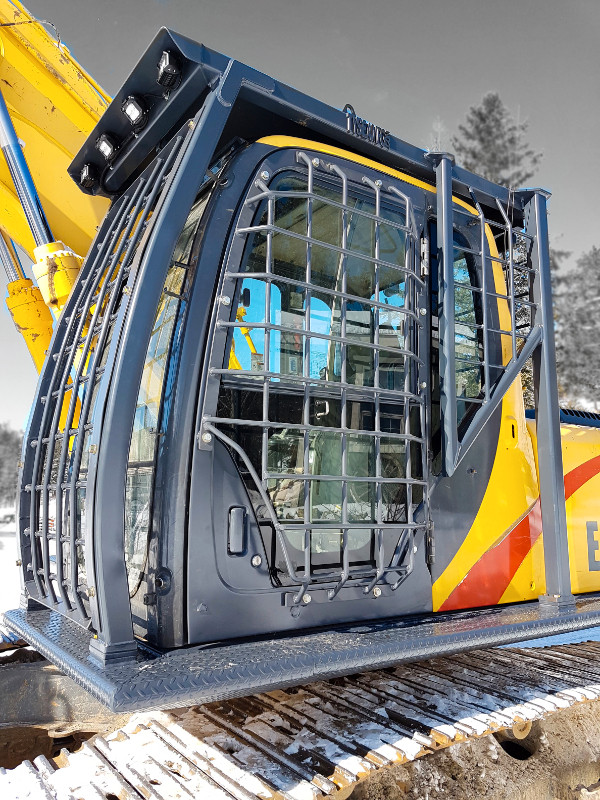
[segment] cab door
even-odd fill
[[[212,516],[216,571],[223,585],[246,595],[279,629],[302,615],[306,625],[424,611],[431,608],[431,582],[426,562],[427,498],[427,452],[425,414],[428,386],[425,353],[428,345],[425,333],[426,285],[420,269],[418,216],[423,214],[423,192],[373,169],[342,158],[299,149],[278,150],[259,166],[237,219],[218,292],[202,416],[201,449],[212,454]]]

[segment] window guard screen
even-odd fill
[[[224,278],[233,289],[233,299],[222,295],[216,324],[225,348],[213,347],[209,379],[220,381],[216,414],[205,413],[203,424],[234,451],[265,537],[270,526],[276,539],[270,566],[275,585],[298,585],[297,603],[310,584],[329,585],[331,598],[346,584],[362,586],[366,594],[382,581],[396,589],[412,569],[416,532],[426,529],[427,501],[424,397],[419,385],[419,295],[425,288],[415,258],[417,236],[411,200],[396,187],[363,175],[360,181],[350,179],[348,170],[298,152],[294,169],[278,173],[268,186],[263,169],[245,206],[255,211],[251,226],[238,226],[235,236],[245,240],[240,265],[232,254]]]
[[[88,583],[89,560],[85,550],[88,465],[93,416],[101,381],[109,363],[109,354],[119,314],[136,275],[133,265],[148,225],[159,202],[183,139],[178,136],[166,150],[114,204],[103,224],[101,233],[83,266],[66,310],[58,321],[52,351],[47,361],[27,436],[28,446],[23,472],[23,488],[20,537],[25,587],[32,598],[86,626],[92,622]]]

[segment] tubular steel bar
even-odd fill
[[[527,361],[543,341],[545,334],[541,326],[535,326],[524,344],[516,360],[512,361],[504,371],[500,379],[493,388],[490,400],[483,404],[461,442],[459,448],[459,457],[462,459],[472,445],[484,426],[489,420],[502,401],[505,394],[517,378]]]
[[[102,254],[109,252],[108,248],[113,239],[110,234],[119,224],[121,217],[118,213],[113,222],[113,226],[99,250],[98,259],[85,279],[89,295],[82,308],[77,297],[78,313],[65,314],[61,327],[66,327],[65,335],[55,354],[55,358],[50,362],[51,374],[40,423],[36,434],[30,505],[30,530],[38,535],[38,520],[42,521],[39,536],[42,545],[40,554],[45,567],[45,559],[48,555],[47,544],[49,531],[48,508],[48,487],[50,479],[49,467],[53,459],[52,451],[57,435],[58,423],[76,349],[75,344],[85,322],[94,290],[99,285],[103,272]],[[88,616],[78,595],[77,583],[71,587],[73,598],[84,620]],[[35,573],[38,568],[37,542],[32,539],[32,565]],[[38,598],[49,602],[50,587],[40,585]],[[62,537],[61,514],[57,506],[56,530],[59,544]],[[57,565],[58,581],[62,583],[62,567]],[[66,422],[70,431],[73,419],[68,413]],[[44,469],[43,445],[46,440],[46,467]],[[77,396],[71,383],[71,403]],[[77,536],[76,530],[70,539],[73,547]],[[57,475],[57,481],[63,486],[60,470]],[[62,441],[68,447],[70,436]],[[73,517],[71,526],[73,530],[77,520]],[[70,601],[66,601],[66,609],[70,609]],[[61,548],[57,547],[57,562]],[[42,468],[45,475],[41,479]],[[61,588],[61,596],[65,599]]]
[[[469,190],[471,197],[479,216],[480,229],[481,265],[482,320],[483,336],[483,344],[484,394],[486,403],[490,398],[490,375],[489,371],[490,361],[489,332],[489,318],[488,299],[489,295],[487,282],[488,278],[486,260],[486,255],[488,251],[486,238],[486,222],[484,213],[474,191],[470,188]]]
[[[22,207],[37,247],[54,241],[53,237],[30,172],[5,101],[0,90],[0,147],[4,155]]]
[[[509,285],[508,289],[511,320],[511,335],[512,359],[516,359],[517,355],[516,320],[515,293],[515,276],[514,253],[513,228],[512,224],[502,204],[497,198],[496,204],[504,220],[508,237],[508,263]]]
[[[87,319],[91,309],[91,304],[95,300],[95,308],[83,346],[74,380],[76,387],[86,378],[87,386],[79,420],[79,432],[71,452],[71,478],[64,490],[69,509],[68,522],[68,539],[70,547],[71,583],[76,602],[80,603],[78,588],[77,563],[77,508],[78,492],[81,488],[81,461],[86,435],[84,427],[87,420],[97,374],[97,363],[104,348],[109,324],[118,294],[118,288],[123,278],[124,271],[128,266],[132,242],[128,238],[137,215],[131,211],[137,204],[139,194],[143,194],[145,187],[145,181],[140,179],[140,183],[129,202],[124,204],[123,215],[124,220],[130,219],[116,252],[111,253],[104,282],[100,287],[104,271],[104,263],[100,262],[91,288],[88,293],[80,319],[78,329],[78,336],[82,331],[82,326]],[[111,290],[108,288],[112,271],[119,263],[123,249],[128,242],[128,251],[123,259]],[[67,425],[71,426],[76,407],[76,393],[71,398],[68,412]],[[57,507],[57,528],[60,528],[62,502]],[[63,469],[66,462],[67,448],[63,448],[61,455],[61,464]],[[56,496],[60,497],[61,488],[57,481]],[[60,466],[58,474],[63,474]],[[100,317],[103,321],[98,325]],[[92,354],[88,363],[91,349]]]
[[[440,393],[441,411],[443,423],[444,461],[447,474],[452,475],[456,466],[458,455],[457,410],[455,367],[455,307],[453,261],[453,208],[452,185],[453,157],[446,153],[430,153],[430,159],[436,169],[437,197],[437,242],[439,270],[439,287],[438,292],[440,351]]]
[[[306,165],[308,172],[307,186],[308,190],[307,207],[307,221],[306,269],[305,276],[306,282],[310,287],[312,272],[313,212],[314,202],[314,165],[311,159],[303,152],[299,152],[296,157],[299,162]],[[304,570],[302,586],[294,598],[294,603],[300,603],[312,579],[311,572],[311,554],[312,550],[311,529],[306,529],[304,533]],[[310,402],[311,396],[310,385],[308,380],[304,384],[304,390],[302,419],[305,426],[310,426]],[[304,481],[304,520],[311,520],[311,481],[307,477]],[[310,433],[308,428],[303,431],[304,471],[308,472],[310,460]],[[305,322],[306,328],[310,336],[311,316],[311,302],[312,292],[310,288],[305,291]],[[310,361],[311,345],[310,341],[304,345],[303,362],[303,375],[307,380],[310,376]],[[270,311],[265,318],[270,319]]]
[[[568,610],[576,606],[571,588],[562,455],[555,350],[546,203],[549,193],[536,188],[529,202],[529,225],[535,225],[537,235],[534,246],[537,251],[539,269],[533,284],[534,301],[539,304],[533,320],[539,315],[544,331],[544,345],[537,350],[533,360],[534,368],[534,386],[537,428],[537,439],[546,586],[546,595],[540,597],[540,603],[555,605],[560,609]]]
[[[452,187],[455,170],[448,154],[432,153],[428,155],[436,170],[437,192],[440,318],[440,382],[443,425],[444,460],[446,474],[452,475],[501,402],[504,396],[523,368],[528,358],[541,350],[546,352],[544,343],[548,325],[552,326],[552,316],[533,321],[540,302],[538,295],[524,301],[516,293],[517,273],[531,275],[535,284],[540,271],[535,266],[535,258],[524,265],[514,263],[514,235],[538,246],[536,214],[529,214],[529,230],[516,232],[508,212],[497,197],[494,203],[503,221],[487,220],[482,209],[482,202],[473,186],[469,186],[469,194],[478,216],[480,231],[480,250],[460,246],[461,252],[467,252],[480,259],[481,286],[472,287],[454,279],[453,262],[448,255],[454,253],[454,212]],[[478,397],[465,398],[470,404],[479,406],[461,440],[458,439],[456,377],[461,364],[469,368],[478,367],[483,374],[483,384]],[[474,324],[459,321],[454,302],[455,287],[467,289],[481,297],[482,308],[481,319]],[[457,325],[460,332],[461,326],[482,332],[483,357],[473,359],[457,354],[455,340]],[[506,301],[511,321],[510,330],[502,330],[491,326],[488,305],[489,298]],[[508,285],[506,296],[495,291],[488,286],[487,264],[500,264],[507,274]],[[510,353],[506,353],[501,364],[493,364],[489,338],[492,333],[510,336]],[[490,224],[504,232],[505,248],[498,257],[489,252],[486,229]],[[524,325],[529,331],[518,332],[517,299],[520,307],[529,309],[532,319]],[[515,198],[520,208],[525,205],[531,193],[521,192]],[[499,369],[500,375],[492,386],[490,380],[490,368]],[[466,215],[466,211],[457,206],[456,215]]]
[[[76,387],[85,376],[87,385],[83,404],[80,414],[78,435],[71,453],[71,476],[68,487],[64,488],[69,505],[68,534],[70,548],[71,580],[76,601],[78,601],[77,582],[77,506],[78,492],[81,488],[81,459],[86,436],[84,426],[86,422],[95,384],[98,355],[103,349],[107,329],[118,291],[115,286],[110,294],[107,307],[104,312],[97,341],[89,364],[88,359],[95,329],[106,299],[107,285],[110,279],[107,275],[97,300],[89,331],[84,344],[75,378]],[[98,268],[93,290],[89,292],[80,321],[80,325],[87,319],[93,298],[99,288],[103,273],[102,266]],[[76,406],[74,394],[69,407],[67,423],[71,425]],[[131,206],[135,205],[135,192],[129,206],[125,205],[125,209],[131,216]],[[128,259],[124,259],[119,271],[117,282],[121,281],[121,274]],[[119,261],[113,253],[109,261],[111,266]],[[127,230],[122,238],[122,246],[128,239]],[[61,460],[66,458],[66,448],[62,449]],[[140,190],[143,191],[144,181],[140,181]],[[56,492],[58,497],[60,488],[57,482]],[[59,522],[58,505],[57,507],[57,528]],[[86,368],[86,375],[82,375],[84,364]]]
[[[72,452],[69,436],[58,440],[60,419],[63,411],[63,403],[68,385],[72,387],[64,429],[77,433],[77,439],[81,440],[85,439],[83,427],[86,417],[79,418],[77,429],[72,428],[79,399],[78,389],[80,385],[83,370],[88,368],[88,358],[90,346],[96,335],[96,327],[110,285],[111,263],[106,275],[103,275],[102,266],[98,269],[82,313],[71,322],[75,324],[73,344],[79,342],[85,324],[89,322],[88,332],[79,359],[79,363],[72,378],[73,384],[69,382],[78,348],[71,347],[67,358],[57,365],[57,369],[62,371],[54,404],[54,411],[51,425],[48,435],[47,455],[42,484],[42,503],[43,507],[42,524],[42,535],[46,541],[48,534],[48,521],[47,514],[50,491],[51,469],[54,459],[54,450],[57,439],[60,443],[59,463],[53,490],[56,504],[55,527],[58,537],[56,544],[56,562],[59,591],[68,608],[71,606],[63,585],[62,528],[63,491],[68,487],[63,484],[67,458]],[[71,534],[69,538],[71,549],[69,555],[71,567],[71,586],[74,602],[83,610],[81,599],[77,590],[76,519],[75,509],[71,509]],[[88,403],[93,389],[93,375],[87,374],[89,381],[86,388],[86,399]],[[72,474],[76,479],[79,474],[79,464],[72,464]],[[95,310],[90,323],[88,316],[93,300],[95,304]],[[69,493],[74,494],[74,490],[71,485]],[[111,315],[105,314],[105,322]],[[124,235],[122,244],[128,239]]]
[[[347,381],[347,299],[347,256],[345,252],[348,246],[348,225],[349,221],[348,202],[348,181],[346,173],[336,164],[330,164],[328,169],[342,181],[342,235],[341,244],[344,254],[340,256],[338,272],[338,279],[341,272],[341,287],[344,297],[340,301],[341,320],[340,331],[343,341],[341,345],[341,371],[340,380],[345,385]],[[348,505],[348,481],[342,481],[342,507],[341,512],[342,534],[341,540],[342,556],[342,569],[338,586],[331,591],[330,596],[332,600],[346,584],[350,576],[349,524]],[[348,475],[348,436],[346,432],[348,416],[348,389],[340,387],[340,425],[342,430],[341,439],[341,467],[342,474]]]

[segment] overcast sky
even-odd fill
[[[550,222],[551,243],[576,255],[600,243],[600,204],[594,184],[600,177],[600,90],[600,0],[24,0],[33,15],[52,21],[76,58],[110,94],[114,94],[160,26],[166,26],[247,63],[339,108],[350,102],[359,114],[422,148],[430,145],[434,121],[439,117],[448,132],[448,141],[470,106],[478,103],[487,91],[496,90],[515,115],[528,120],[531,145],[545,155],[535,183],[553,191]],[[23,342],[13,332],[8,314],[3,307],[0,314],[2,392],[0,396],[0,420],[24,427],[37,377]]]

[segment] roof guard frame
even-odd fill
[[[213,96],[231,113],[240,109],[234,107],[240,101],[252,107],[253,114],[235,115],[235,133],[227,130],[227,117],[223,120],[215,152],[221,152],[234,137],[250,141],[279,133],[331,143],[422,179],[432,181],[432,170],[427,151],[417,147],[364,120],[362,126],[355,124],[358,119],[350,105],[340,110],[301,92],[250,67],[166,28],[161,28],[71,164],[69,174],[78,183],[83,165],[90,162],[102,175],[100,182],[93,187],[82,187],[83,192],[111,197],[121,193],[160,145],[173,135],[186,118],[202,117]],[[147,125],[134,136],[120,107],[129,95],[157,91],[156,66],[164,49],[173,52],[182,68],[182,78],[179,85],[151,108]],[[518,214],[523,211],[518,198],[506,189],[461,167],[454,167],[454,192],[469,201],[469,187],[473,187],[484,204],[495,208],[496,198]],[[122,143],[109,165],[95,148],[98,137],[107,131],[121,138]],[[386,135],[370,135],[369,130]]]
[[[431,182],[433,173],[426,152],[392,136],[384,137],[385,146],[362,138],[350,123],[349,112],[334,109],[255,70],[164,29],[156,37],[68,170],[77,181],[83,164],[100,159],[94,143],[101,132],[122,127],[121,99],[145,85],[163,50],[173,49],[184,66],[184,78],[142,133],[119,151],[111,164],[103,166],[101,185],[93,191],[117,198],[149,162],[159,145],[175,132],[166,122],[174,116],[179,130],[183,114],[195,113],[163,201],[153,223],[163,234],[150,237],[141,261],[135,287],[127,309],[117,321],[121,345],[113,356],[111,380],[102,382],[95,415],[104,434],[90,460],[90,496],[102,499],[102,511],[97,503],[88,513],[88,532],[93,527],[95,603],[100,624],[89,649],[99,661],[136,657],[125,565],[118,555],[122,550],[124,534],[123,477],[126,472],[127,453],[121,442],[128,441],[153,318],[135,310],[156,307],[161,294],[171,253],[186,215],[215,157],[234,136],[251,140],[274,132],[280,122],[286,132],[331,143]],[[454,192],[469,199],[469,187],[476,191],[482,202],[494,212],[496,199],[522,219],[523,208],[521,195],[510,195],[507,190],[455,166],[453,170]]]

